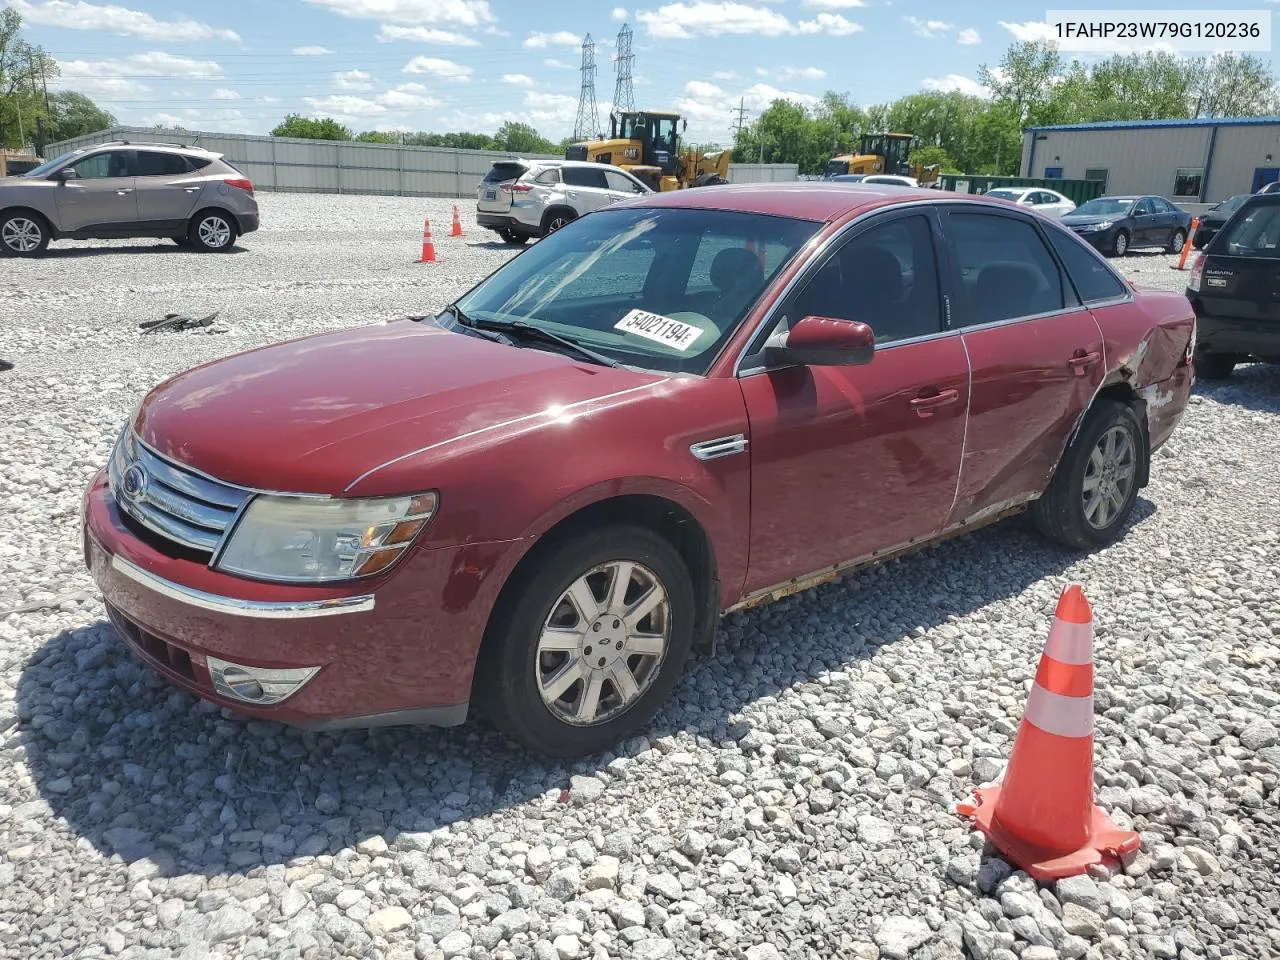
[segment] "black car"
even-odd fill
[[[1245,194],[1234,196],[1220,202],[1212,207],[1204,214],[1200,216],[1198,227],[1192,238],[1193,248],[1198,250],[1203,249],[1230,218],[1251,195]]]
[[[1252,361],[1280,363],[1280,193],[1251,195],[1208,244],[1194,266],[1186,292],[1197,316],[1195,367],[1197,375],[1210,380],[1228,377],[1237,363]]]
[[[1128,250],[1141,247],[1160,247],[1171,253],[1180,252],[1189,232],[1191,216],[1162,197],[1133,195],[1096,198],[1081,205],[1060,219],[1062,223],[1107,256],[1123,256]]]

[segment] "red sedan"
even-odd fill
[[[246,715],[317,727],[462,723],[473,703],[529,748],[562,757],[596,753],[645,726],[676,682],[691,651],[711,642],[720,614],[765,602],[1027,507],[1044,534],[1077,548],[1103,547],[1121,534],[1157,450],[1181,418],[1193,381],[1194,315],[1181,294],[1136,291],[1068,230],[1008,204],[930,191],[794,183],[664,193],[589,214],[522,253],[436,316],[366,326],[270,346],[193,369],[158,386],[144,399],[85,498],[84,554],[122,638],[176,685]]]

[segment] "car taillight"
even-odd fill
[[[527,193],[532,191],[532,185],[513,182],[503,185],[502,189],[514,194],[519,193]]]
[[[226,185],[243,190],[250,194],[254,194],[254,188],[252,182],[245,178],[231,178],[225,180]]]
[[[1197,258],[1193,266],[1188,284],[1188,288],[1194,292],[1199,292],[1201,288],[1205,264],[1205,257],[1202,253]]]

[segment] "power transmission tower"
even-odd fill
[[[746,125],[746,119],[747,111],[745,107],[745,100],[743,97],[740,101],[740,107],[733,111],[736,118],[734,126],[735,143],[742,130]]]
[[[629,24],[624,24],[617,36],[617,54],[615,58],[616,81],[612,112],[616,114],[634,110],[633,72],[634,56],[632,52],[632,31]]]
[[[593,139],[601,133],[595,89],[596,66],[595,59],[595,45],[588,33],[582,45],[581,85],[580,98],[573,134],[575,140]]]

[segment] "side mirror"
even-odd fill
[[[864,365],[872,362],[875,350],[875,333],[867,323],[834,318],[807,316],[797,322],[787,331],[776,334],[767,342],[762,352],[764,361],[770,365],[847,366]]]
[[[53,175],[53,179],[64,182],[70,180],[79,179],[79,175],[73,167],[68,166],[60,169]]]

